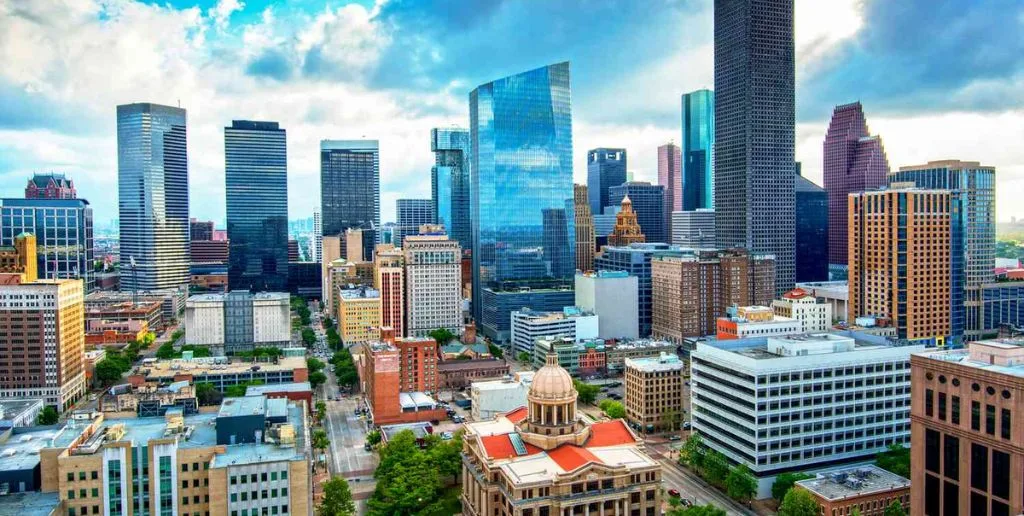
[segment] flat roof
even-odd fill
[[[292,425],[295,430],[296,441],[295,445],[282,445],[273,443],[241,444],[225,446],[225,453],[216,455],[211,464],[211,468],[221,468],[230,466],[261,463],[300,460],[304,459],[304,451],[306,446],[304,430],[304,411],[298,403],[293,402],[287,404],[287,422]]]
[[[87,425],[73,420],[60,427],[34,427],[14,428],[6,442],[0,444],[0,471],[16,471],[34,468],[40,461],[39,450],[52,447],[62,448],[67,446],[81,435]]]
[[[833,470],[817,474],[816,478],[797,481],[797,485],[818,496],[831,502],[851,497],[855,497],[901,489],[906,489],[910,487],[910,480],[873,465],[864,465]]]
[[[0,400],[0,420],[12,420],[20,417],[26,412],[33,409],[38,405],[42,405],[43,401],[41,398],[17,398],[13,399],[6,399]]]
[[[277,363],[269,362],[230,361],[225,357],[212,357],[208,359],[202,358],[189,360],[179,359],[153,361],[140,366],[139,373],[148,378],[166,378],[181,374],[185,374],[197,376],[223,374],[227,375],[248,372],[254,367],[259,367],[258,371],[273,372],[306,368],[306,363],[304,357],[280,357]]]
[[[433,407],[437,405],[437,403],[434,399],[422,392],[412,392],[410,393],[399,393],[399,399],[400,405],[403,409],[406,408]]]
[[[310,382],[293,382],[291,383],[269,384],[252,386],[248,386],[246,392],[246,396],[257,396],[264,395],[268,393],[287,392],[301,392],[312,391]]]
[[[263,396],[248,396],[233,398],[225,398],[220,407],[218,414],[219,417],[233,417],[255,415],[264,415],[266,410],[266,398]]]
[[[371,299],[380,298],[380,292],[372,288],[366,287],[364,288],[354,288],[350,289],[344,288],[339,290],[339,294],[342,299],[348,300]]]
[[[1024,360],[1017,362],[1011,359],[1014,357],[1007,357],[1002,364],[998,364],[972,359],[970,347],[973,343],[969,343],[967,348],[943,351],[927,351],[914,354],[923,358],[955,363],[967,367],[1017,377],[1024,378]],[[1018,349],[1024,349],[1024,339],[1015,338],[1013,339],[995,339],[976,341],[976,343],[988,347],[1011,352]]]
[[[55,491],[46,493],[38,491],[24,492],[12,493],[2,497],[0,505],[0,516],[48,516],[54,513],[55,510],[60,502],[59,493]]]
[[[659,357],[635,358],[625,358],[625,364],[627,368],[632,368],[647,372],[653,372],[683,370],[684,364],[677,355],[662,353]]]
[[[428,422],[416,422],[418,423],[413,423],[389,425],[382,425],[380,429],[386,440],[389,440],[399,433],[406,430],[412,431],[416,438],[422,438],[432,433],[432,425]]]

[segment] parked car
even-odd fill
[[[687,421],[685,422],[683,422],[682,428],[685,430],[689,430],[691,427],[691,422]]]
[[[372,446],[369,442],[365,442],[367,443],[364,443],[364,450],[366,451],[370,451],[372,450]]]
[[[680,492],[676,489],[673,488],[668,490],[668,494],[673,497],[680,497]]]
[[[453,434],[450,432],[442,432],[440,436],[442,440],[449,440],[453,439]]]
[[[671,441],[677,441],[681,440],[681,436],[677,435],[673,435],[669,437],[670,442]]]

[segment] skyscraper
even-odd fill
[[[604,208],[610,205],[608,198],[608,191],[610,187],[621,185],[627,181],[627,154],[625,149],[619,148],[596,148],[588,151],[587,164],[588,177],[587,184],[591,214],[602,214]]]
[[[823,156],[824,186],[828,196],[828,262],[830,272],[835,279],[845,279],[848,265],[847,250],[847,198],[849,193],[874,190],[885,185],[889,167],[882,143],[878,136],[870,136],[861,104],[853,103],[836,106],[823,145]]]
[[[636,213],[636,217],[646,241],[653,243],[669,243],[669,228],[671,224],[671,219],[666,220],[664,213],[668,209],[665,205],[666,199],[664,192],[665,188],[661,185],[653,185],[648,182],[641,182],[633,181],[609,189],[609,202],[619,205],[628,196]]]
[[[226,215],[228,237],[230,241],[228,283],[230,290],[281,291],[287,290],[289,262],[286,131],[275,122],[235,120],[230,127],[225,127]]]
[[[672,142],[658,147],[658,184],[664,187],[664,199],[662,210],[663,226],[665,230],[664,236],[656,240],[651,238],[652,242],[668,242],[672,239],[670,233],[671,223],[671,212],[682,210],[683,196],[682,186],[683,182],[681,166],[681,149]]]
[[[632,203],[628,196],[624,196],[621,202],[621,208],[617,215],[616,222],[613,232],[608,237],[608,245],[617,247],[622,246],[627,246],[633,243],[645,243],[645,237],[637,220],[637,216],[632,207]]]
[[[396,204],[397,221],[394,230],[392,243],[397,247],[402,247],[405,236],[419,234],[420,226],[434,224],[434,205],[432,199],[397,199]]]
[[[406,334],[406,319],[404,263],[403,251],[390,244],[381,244],[376,251],[373,264],[374,286],[380,293],[380,326],[391,328],[397,335],[402,336]]]
[[[179,108],[148,103],[136,103],[117,106],[120,254],[125,266],[120,283],[121,290],[149,290],[177,288],[190,282],[189,218],[189,204],[186,138],[186,110]]]
[[[593,262],[595,250],[595,236],[593,218],[590,208],[588,190],[587,185],[574,184],[574,199],[576,242],[576,268],[581,271],[593,270]]]
[[[434,203],[434,218],[436,223],[444,226],[451,239],[457,241],[461,246],[469,248],[472,237],[470,214],[470,197],[469,132],[466,128],[452,127],[431,129],[431,150],[435,156],[435,164],[431,172],[432,199]]]
[[[560,309],[573,303],[572,284],[575,266],[575,237],[573,209],[572,140],[569,63],[562,62],[482,84],[470,93],[470,112],[473,242],[473,310],[478,325],[487,336],[501,340],[509,338],[511,311],[525,306],[538,310]]]
[[[311,239],[311,251],[312,261],[320,264],[322,260],[323,242],[322,217],[319,209],[315,207],[313,215],[313,235]]]
[[[22,199],[0,199],[0,246],[13,246],[17,236],[23,233],[35,234],[37,245],[37,269],[39,279],[83,279],[86,294],[95,289],[95,276],[93,270],[94,253],[92,208],[87,200],[70,198],[47,198],[38,197]]]
[[[828,280],[828,251],[827,244],[829,227],[828,198],[825,190],[799,174],[795,179],[795,221],[796,227],[795,282],[815,282]]]
[[[681,152],[682,178],[682,210],[689,211],[700,209],[713,209],[715,192],[714,183],[714,164],[713,160],[714,146],[714,91],[702,89],[682,95],[682,148]]]
[[[462,252],[458,244],[445,235],[434,234],[430,235],[409,235],[404,246],[406,313],[406,331],[409,336],[424,336],[435,329],[444,328],[458,334],[462,325],[461,259]]]
[[[322,140],[321,145],[321,205],[324,236],[340,235],[348,228],[360,228],[363,233],[363,260],[371,262],[380,224],[380,189],[379,146],[377,140]],[[346,254],[345,239],[342,239],[342,255]]]
[[[751,252],[773,254],[776,259],[776,294],[780,295],[794,287],[795,224],[794,189],[795,174],[794,149],[795,144],[793,0],[716,0],[714,4],[715,64],[715,183],[716,237],[720,248],[747,247]]]

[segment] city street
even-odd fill
[[[709,485],[703,480],[678,465],[676,461],[677,455],[666,456],[668,447],[650,446],[647,447],[663,466],[663,485],[666,490],[674,488],[678,490],[682,496],[689,499],[699,505],[710,503],[732,515],[754,516],[755,512],[736,502],[720,491]]]

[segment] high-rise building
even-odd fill
[[[830,272],[835,279],[845,279],[848,270],[847,207],[847,198],[850,193],[875,190],[885,185],[889,166],[881,139],[870,134],[860,101],[835,107],[823,145],[824,166],[824,186],[828,196],[828,262]]]
[[[380,326],[390,328],[399,336],[404,335],[406,331],[406,319],[404,261],[403,252],[390,244],[382,244],[377,247],[374,259],[374,287],[380,294]]]
[[[324,236],[340,235],[350,228],[360,229],[364,231],[362,261],[371,261],[380,225],[380,187],[379,146],[377,140],[322,140],[320,145],[321,169],[321,192],[322,230]],[[346,242],[342,239],[342,255],[346,255]]]
[[[849,300],[847,322],[862,316],[886,317],[896,329],[898,339],[941,346],[950,334],[951,257],[950,244],[951,204],[949,191],[906,188],[850,194],[848,218],[849,252]]]
[[[639,338],[639,279],[625,271],[600,270],[596,271],[576,273],[575,282],[575,305],[582,310],[597,315],[599,327],[597,337],[603,339],[613,339],[622,340]]]
[[[913,386],[911,409],[911,505],[917,514],[958,514],[1014,515],[1024,513],[1024,471],[1021,467],[1024,462],[1024,376],[1024,339],[999,339],[970,342],[966,349],[918,352],[911,357],[911,379]]]
[[[25,199],[74,199],[77,197],[75,187],[73,181],[64,174],[51,173],[45,174],[35,173],[28,183],[25,189]]]
[[[709,249],[714,248],[716,243],[715,234],[715,211],[711,209],[700,208],[692,211],[676,211],[672,213],[672,244],[687,248],[704,248]]]
[[[681,344],[685,338],[713,335],[717,332],[716,322],[730,306],[768,305],[774,297],[775,263],[771,255],[753,255],[743,249],[733,250],[696,250],[665,254],[650,261],[651,309],[651,330],[654,337]]]
[[[587,185],[574,184],[574,201],[575,217],[574,221],[576,246],[576,269],[582,271],[588,271],[593,269],[593,262],[595,250],[595,237],[593,217],[590,207]]]
[[[657,357],[625,359],[624,386],[624,405],[627,420],[635,427],[645,434],[665,431],[675,431],[679,429],[684,415],[683,392],[685,365],[676,354],[664,354]]]
[[[299,245],[298,240],[292,239],[287,239],[287,262],[298,262],[300,259]]]
[[[636,212],[632,209],[632,203],[628,195],[622,198],[619,211],[616,217],[616,223],[612,233],[608,237],[608,245],[613,246],[627,246],[633,243],[645,243],[645,236],[641,230]]]
[[[312,261],[316,263],[321,263],[323,254],[323,233],[321,213],[319,209],[314,209],[313,218],[313,234],[311,240],[311,251]]]
[[[282,291],[287,289],[289,253],[288,226],[286,131],[276,122],[233,120],[231,126],[224,128],[225,145],[226,209],[227,231],[230,244],[229,261],[229,288],[259,291]]]
[[[362,287],[347,288],[343,287],[339,289],[337,312],[337,325],[342,342],[347,346],[369,342],[376,339],[380,335],[381,305],[380,292],[372,288]]]
[[[214,232],[215,225],[213,221],[201,221],[195,218],[190,218],[190,241],[212,241]]]
[[[682,95],[682,147],[681,151],[682,203],[681,211],[689,211],[704,209],[714,209],[715,188],[714,183],[714,138],[715,134],[714,115],[714,92],[707,89],[701,89]],[[671,211],[680,211],[673,207]]]
[[[144,291],[182,287],[190,282],[188,162],[186,147],[186,110],[179,108],[148,103],[137,103],[117,106],[120,254],[123,266],[119,287],[127,292],[136,289]]]
[[[404,252],[406,283],[407,336],[423,336],[436,329],[443,328],[458,334],[462,325],[461,264],[462,250],[458,243],[445,235],[418,235],[406,237]]]
[[[796,220],[795,277],[797,282],[828,281],[828,248],[829,214],[828,195],[826,191],[801,175],[795,177],[795,208]]]
[[[421,226],[435,224],[433,200],[429,199],[396,199],[396,206],[397,221],[393,233],[392,242],[395,247],[403,247],[403,241],[406,236],[419,234]]]
[[[715,185],[716,237],[719,248],[745,248],[754,253],[773,254],[776,260],[776,294],[780,295],[794,287],[795,223],[794,192],[795,102],[794,19],[793,0],[718,0],[714,3],[715,103]]]
[[[951,336],[958,342],[963,335],[969,339],[981,336],[986,330],[982,316],[982,285],[994,282],[996,236],[995,225],[995,168],[975,162],[949,160],[930,162],[926,164],[902,167],[888,175],[889,184],[912,183],[919,188],[950,190],[951,203],[950,270],[952,275],[950,287],[951,301]]]
[[[611,205],[608,196],[608,189],[613,186],[617,186],[627,182],[627,153],[625,148],[596,148],[588,151],[587,164],[588,178],[587,176],[588,197],[592,215],[603,213],[604,208]]]
[[[653,185],[648,182],[629,182],[609,188],[609,202],[619,206],[627,195],[636,214],[638,223],[647,242],[658,243],[669,243],[669,220],[665,216],[666,204],[665,187],[661,185]]]
[[[32,198],[28,199],[0,199],[0,246],[13,246],[17,236],[24,233],[35,235],[38,278],[45,279],[82,279],[87,293],[95,290],[93,227],[93,215],[91,205],[85,199],[63,198]],[[126,266],[123,270],[127,272],[131,269]]]
[[[193,295],[187,299],[185,309],[185,326],[187,330],[184,344],[209,347],[215,356],[251,351],[255,348],[266,347],[289,347],[291,331],[290,300],[288,293],[276,292],[265,292],[253,293],[243,290],[220,294],[209,294]]]
[[[669,232],[671,228],[671,212],[683,210],[683,186],[681,148],[670,142],[657,148],[658,160],[658,184],[663,187],[664,200],[662,210],[663,223],[666,233],[666,238],[651,241],[662,242],[670,242]]]
[[[435,164],[431,172],[432,199],[434,204],[434,219],[437,224],[443,225],[452,239],[467,249],[471,246],[472,236],[470,213],[470,167],[469,163],[470,147],[469,131],[464,128],[453,127],[431,129],[431,149],[435,157]]]
[[[473,242],[473,310],[479,329],[492,339],[507,340],[511,309],[525,306],[537,309],[559,308],[573,303],[571,284],[575,269],[575,237],[573,209],[572,140],[569,63],[562,62],[483,84],[470,93],[470,112]]]
[[[653,257],[682,252],[682,249],[662,243],[641,243],[622,247],[606,246],[600,256],[595,258],[595,269],[599,271],[626,271],[629,275],[637,277],[638,285],[638,303],[639,333],[641,337],[651,336],[652,301],[651,262]]]

